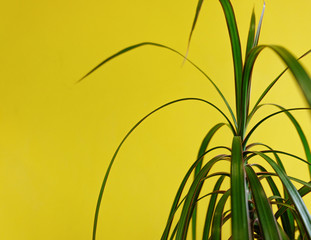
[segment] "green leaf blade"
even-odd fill
[[[192,214],[193,210],[195,206],[199,195],[203,184],[203,180],[206,176],[214,164],[219,161],[224,159],[226,155],[221,155],[213,158],[205,164],[205,165],[201,170],[191,185],[186,197],[179,221],[179,225],[177,230],[176,239],[179,240],[185,240],[186,238],[189,224]]]
[[[207,134],[204,138],[201,144],[198,155],[198,158],[203,155],[207,148],[209,144],[209,143],[214,135],[221,127],[225,125],[224,123],[218,123],[220,124],[216,124]],[[192,239],[196,239],[197,217],[197,210],[198,206],[195,206],[192,216]],[[202,163],[202,161],[201,160],[197,166],[196,166],[194,175],[194,179],[195,179],[201,169]]]
[[[246,59],[248,54],[252,48],[254,43],[255,35],[255,16],[254,9],[251,16],[250,28],[249,26],[248,37],[246,51],[245,59]]]
[[[306,230],[307,235],[311,238],[311,217],[309,212],[305,204],[296,188],[294,186],[289,179],[289,178],[280,166],[279,166],[268,156],[260,152],[254,152],[266,160],[274,170],[279,177],[293,202],[302,221]]]
[[[240,39],[237,26],[236,21],[235,15],[231,4],[229,0],[220,0],[226,20],[230,38],[233,60],[235,79],[235,89],[237,117],[237,121],[240,122],[239,118],[240,114],[241,98],[242,74],[243,69],[242,56],[241,46]]]
[[[211,239],[216,240],[221,240],[221,230],[223,219],[223,213],[226,202],[231,193],[229,189],[221,198],[218,203],[215,210],[215,215],[213,219],[212,230],[211,235]]]
[[[253,196],[256,207],[256,211],[258,214],[259,219],[263,234],[265,239],[278,240],[282,239],[281,238],[277,223],[275,219],[273,214],[272,209],[268,201],[267,197],[261,184],[256,174],[253,169],[249,166],[246,166],[245,169],[247,177],[249,181]]]
[[[244,162],[242,150],[242,144],[241,139],[238,135],[233,138],[232,148],[231,171],[231,197],[232,219],[232,235],[233,239],[250,239],[250,228],[248,210],[248,203],[246,193],[246,182],[244,168]]]
[[[207,212],[204,225],[204,228],[202,240],[208,240],[210,229],[212,221],[212,218],[214,211],[218,194],[216,193],[212,195],[210,200],[209,203]],[[217,181],[214,187],[213,191],[215,191],[219,190],[222,183],[225,177],[226,176],[221,176]]]

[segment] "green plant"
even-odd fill
[[[246,55],[243,62],[239,34],[233,9],[230,0],[220,0],[226,20],[231,42],[234,70],[236,106],[236,113],[235,115],[225,97],[213,81],[196,65],[176,50],[160,44],[149,42],[145,42],[130,46],[120,51],[106,59],[84,76],[80,81],[109,61],[127,52],[142,46],[149,45],[167,49],[179,55],[203,74],[212,84],[220,95],[229,110],[231,119],[219,108],[207,100],[196,98],[187,98],[175,100],[157,108],[139,121],[127,134],[121,142],[112,158],[101,187],[96,208],[93,229],[93,239],[95,240],[98,215],[101,201],[110,171],[119,150],[130,134],[147,118],[159,110],[177,102],[192,100],[205,102],[215,109],[226,119],[226,123],[218,123],[208,132],[202,142],[197,159],[187,172],[177,192],[161,239],[185,239],[192,219],[192,237],[196,240],[196,231],[197,205],[200,199],[211,195],[203,231],[203,239],[221,239],[221,229],[224,222],[231,219],[232,239],[295,239],[296,235],[300,239],[311,239],[311,217],[302,199],[307,194],[311,191],[311,183],[287,175],[280,156],[286,155],[301,161],[307,164],[311,176],[311,154],[307,139],[301,127],[291,112],[299,110],[305,110],[309,108],[297,108],[287,109],[275,104],[260,104],[262,100],[278,80],[289,69],[300,86],[309,105],[311,105],[311,79],[296,58],[283,47],[274,45],[258,45],[261,26],[264,11],[263,11],[256,31],[254,11],[251,18],[246,49]],[[268,119],[281,113],[285,114],[293,124],[298,133],[305,151],[306,160],[287,152],[275,150],[263,143],[249,143],[249,138],[258,127]],[[269,48],[275,52],[288,67],[269,85],[259,98],[252,109],[250,109],[251,85],[252,73],[255,61],[264,48]],[[223,126],[227,126],[233,134],[232,147],[220,146],[208,149],[209,142],[217,131]],[[266,105],[275,106],[278,110],[258,121],[252,128],[248,129],[249,123],[257,110]],[[218,172],[209,174],[212,167],[223,160],[229,161],[231,166],[231,172]],[[212,176],[218,178],[213,191],[203,196],[199,195],[203,186]],[[189,44],[204,0],[199,0],[189,39]],[[204,163],[203,158],[207,153],[211,153],[217,149],[223,149],[223,154],[214,156]],[[250,161],[256,156],[264,160],[272,167],[273,171],[267,171],[260,161],[256,162]],[[183,189],[194,171],[194,178],[188,191],[182,200]],[[220,190],[224,178],[230,178],[230,189]],[[175,213],[178,208],[182,208],[177,224],[172,228]],[[262,183],[263,179],[267,180],[272,196],[266,196],[267,192]],[[224,207],[230,196],[231,202],[231,210],[224,212]],[[299,182],[303,187],[297,190],[291,181]],[[283,187],[277,187],[274,178],[279,178],[282,183]],[[277,204],[277,211],[273,212],[271,204]],[[263,150],[253,150],[256,147]],[[302,56],[307,55],[309,51]],[[216,198],[221,195],[220,199]]]

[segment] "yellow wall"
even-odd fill
[[[183,97],[201,97],[225,107],[214,90],[204,77],[189,65],[181,66],[182,59],[165,50],[146,47],[123,56],[107,65],[79,84],[74,83],[102,59],[131,44],[143,41],[152,41],[166,44],[184,52],[197,1],[158,0],[154,1],[116,1],[30,0],[26,1],[12,0],[2,2],[0,10],[0,72],[0,238],[6,240],[21,240],[90,239],[91,235],[94,211],[100,184],[114,150],[129,128],[149,111],[168,101]],[[156,115],[139,128],[122,149],[111,174],[100,215],[98,239],[158,239],[164,226],[173,197],[184,173],[194,159],[201,140],[210,127],[223,119],[203,103],[181,103]],[[204,5],[190,49],[189,57],[200,66],[215,80],[232,103],[233,97],[232,66],[227,31],[220,4],[215,0],[208,0]],[[266,0],[267,8],[263,25],[261,43],[285,45],[297,56],[311,48],[311,0]],[[303,157],[303,152],[295,132],[284,117],[279,117],[262,127],[263,132],[254,136],[253,140],[266,142],[277,148],[291,150]],[[254,79],[254,97],[258,97],[263,88],[284,68],[277,58],[267,50],[257,61]],[[305,104],[288,73],[266,99],[290,107]],[[257,17],[261,13],[262,1],[236,0],[232,2],[235,8],[243,44],[246,38],[250,15],[254,4]],[[308,179],[307,169],[301,163],[293,163],[288,159],[289,173]],[[310,141],[310,118],[308,114],[298,113]],[[228,131],[221,130],[225,137],[217,136],[217,141],[231,145]],[[304,63],[310,72],[311,66],[311,57],[307,57]],[[285,128],[290,142],[280,135]]]

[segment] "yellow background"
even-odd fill
[[[224,105],[211,85],[201,74],[188,64],[181,67],[182,59],[166,50],[149,47],[140,48],[111,62],[79,84],[74,83],[104,58],[129,45],[144,41],[151,41],[166,44],[184,53],[195,10],[197,1],[158,0],[154,1],[44,0],[12,1],[2,1],[0,11],[0,72],[0,238],[6,240],[20,240],[91,239],[93,216],[99,189],[106,169],[115,149],[128,130],[143,116],[158,106],[174,99],[185,97],[199,97],[212,101],[224,109]],[[101,209],[98,230],[98,239],[159,239],[178,185],[186,171],[195,158],[200,142],[208,130],[219,121],[224,121],[214,110],[201,103],[190,102],[177,104],[155,115],[143,124],[128,140],[121,151],[112,170]],[[220,4],[215,0],[208,0],[204,3],[188,56],[213,78],[232,104],[234,100],[231,53],[225,22]],[[284,45],[298,57],[311,47],[311,1],[268,0],[260,43]],[[260,133],[254,135],[253,141],[263,141],[278,149],[291,151],[304,156],[298,137],[286,118],[279,116],[263,125]],[[253,94],[254,100],[284,67],[277,57],[266,50],[259,58],[254,73]],[[266,98],[266,102],[274,101],[286,107],[304,106],[304,102],[294,81],[286,74]],[[262,1],[234,0],[233,5],[235,9],[243,46],[245,46],[250,16],[253,5],[258,19],[262,6]],[[306,166],[287,158],[288,173],[309,180]],[[297,113],[310,140],[311,124],[310,115],[303,113]],[[231,144],[230,133],[222,129],[213,144]],[[303,62],[310,72],[311,66],[311,57],[307,57]],[[259,115],[266,116],[263,110]]]

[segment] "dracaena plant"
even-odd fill
[[[201,199],[210,196],[207,209],[199,208],[206,213],[203,231],[203,239],[221,239],[221,232],[223,224],[227,221],[231,220],[231,239],[237,240],[252,239],[311,239],[311,217],[302,198],[311,191],[311,183],[294,177],[288,176],[282,162],[283,156],[289,156],[297,161],[303,161],[311,174],[311,154],[307,139],[293,112],[300,110],[308,110],[308,108],[294,108],[288,109],[276,104],[261,104],[264,97],[286,71],[290,71],[301,88],[303,94],[310,107],[311,103],[311,79],[299,62],[290,52],[281,46],[273,45],[262,45],[258,44],[264,9],[257,25],[254,12],[251,16],[247,42],[244,59],[242,59],[240,38],[233,8],[229,0],[220,0],[226,21],[230,38],[234,71],[236,112],[234,113],[229,103],[216,84],[207,74],[185,56],[172,48],[161,44],[150,42],[143,42],[125,48],[104,60],[83,77],[80,81],[111,60],[125,53],[140,47],[147,45],[166,49],[182,57],[186,63],[191,65],[199,71],[210,81],[221,97],[228,109],[228,116],[210,100],[195,98],[185,98],[172,101],[155,109],[140,120],[125,136],[116,150],[107,170],[99,194],[95,214],[93,229],[93,240],[95,240],[100,207],[105,187],[110,171],[118,153],[123,144],[132,132],[144,121],[154,113],[170,105],[183,101],[202,101],[218,111],[224,118],[224,123],[216,123],[206,135],[199,149],[198,156],[183,178],[172,205],[161,239],[186,239],[191,230],[192,239],[196,239],[197,232],[197,207]],[[300,137],[306,156],[302,158],[290,153],[276,150],[263,143],[253,143],[249,142],[250,137],[263,122],[279,114],[287,115]],[[288,66],[265,90],[250,109],[252,72],[257,58],[266,47],[270,49]],[[209,143],[217,131],[223,127],[227,127],[232,133],[232,146],[225,146],[209,147]],[[248,128],[250,122],[258,109],[266,105],[273,105],[276,111],[255,123],[252,128]],[[213,166],[224,161],[230,161],[230,172],[216,172],[210,173]],[[199,0],[189,37],[188,48],[201,8],[203,0]],[[212,192],[206,194],[201,192],[202,188],[211,178],[217,178]],[[222,149],[223,153],[204,159],[205,155],[211,156],[216,149]],[[227,190],[222,184],[225,178],[230,178],[230,186]],[[292,181],[299,182],[302,186],[299,190],[293,185]],[[189,189],[184,188],[187,182],[191,182]],[[281,181],[282,186],[276,184],[276,178]],[[262,163],[270,164],[269,171]],[[229,205],[230,209],[225,212],[224,208]],[[272,204],[277,205],[273,212]],[[181,213],[174,215],[179,208]],[[269,184],[263,185],[264,179]],[[309,51],[302,56],[307,55]]]

